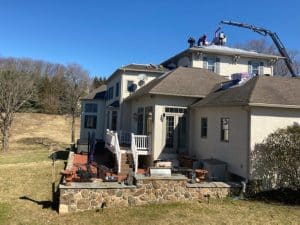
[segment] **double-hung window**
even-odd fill
[[[208,123],[207,119],[206,117],[202,117],[201,120],[201,138],[207,138],[207,133],[208,125],[207,127]]]
[[[120,86],[119,82],[116,83],[115,96],[118,97],[119,96]]]
[[[264,64],[263,62],[253,61],[249,61],[248,64],[248,73],[252,75],[263,75],[264,73]]]
[[[96,129],[97,120],[97,116],[95,115],[85,115],[84,122],[84,128],[91,129]]]
[[[229,118],[221,118],[221,141],[228,142],[229,142],[229,122],[230,122]]]
[[[203,68],[216,73],[220,74],[220,58],[212,57],[203,57]]]

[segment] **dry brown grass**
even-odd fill
[[[70,118],[66,116],[35,113],[17,113],[12,125],[11,134],[10,140],[11,150],[30,150],[30,144],[45,144],[46,146],[50,144],[59,145],[67,145],[70,143],[71,135],[70,131],[71,129],[71,122]],[[75,137],[78,138],[79,136],[79,124],[80,122],[78,118],[76,121],[76,133]]]
[[[125,208],[105,209],[103,213],[94,211],[63,215],[59,215],[55,210],[51,209],[51,162],[47,158],[49,152],[49,148],[41,144],[33,143],[16,143],[18,140],[30,137],[38,137],[51,139],[58,143],[63,143],[67,144],[69,141],[69,136],[64,133],[68,131],[67,122],[63,117],[44,115],[29,115],[23,114],[18,116],[14,129],[12,145],[14,149],[9,154],[1,156],[0,163],[0,224],[26,224],[30,225],[41,224],[70,224],[74,225],[87,224],[103,224],[110,225],[124,224],[128,225],[149,224],[153,225],[158,224],[299,224],[300,218],[300,207],[272,204],[267,204],[262,202],[234,200],[229,199],[213,201],[209,204],[205,202],[174,203],[158,205],[150,205],[141,207]],[[56,161],[56,172],[60,171],[64,165],[64,161]],[[59,182],[60,177],[57,174],[55,182]],[[39,117],[43,120],[50,120],[46,122],[40,121]],[[10,157],[10,163],[6,162]],[[27,121],[28,117],[31,122]]]

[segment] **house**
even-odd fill
[[[187,49],[168,59],[161,63],[164,67],[172,69],[180,66],[185,67],[204,68],[231,79],[231,74],[244,73],[260,75],[266,74],[273,75],[273,64],[278,60],[284,58],[280,56],[259,53],[252,51],[248,51],[235,48],[231,48],[226,46],[212,45],[207,46],[195,46]]]
[[[280,128],[284,128],[295,123],[300,123],[300,78],[295,78],[260,76],[256,76],[247,82],[225,89],[216,90],[208,95],[207,97],[191,106],[191,150],[190,154],[196,155],[199,158],[215,158],[226,162],[230,172],[245,179],[253,179],[252,174],[251,153],[254,149],[256,144],[260,144],[269,134]]]
[[[80,139],[77,140],[78,152],[87,151],[88,140],[89,134],[94,133],[97,139],[103,139],[104,135],[104,129],[105,107],[106,85],[102,85],[94,90],[89,94],[81,99],[81,112],[80,135]]]
[[[298,102],[288,102],[289,94],[285,90],[294,79],[273,77],[273,63],[282,58],[274,55],[269,55],[222,46],[206,46],[192,47],[166,60],[158,66],[150,64],[130,64],[117,69],[108,79],[106,86],[105,98],[97,101],[87,98],[82,100],[83,108],[92,101],[98,104],[97,113],[92,115],[88,112],[83,111],[81,116],[97,116],[96,121],[101,120],[93,129],[82,127],[82,138],[86,138],[86,132],[94,133],[96,138],[104,141],[106,148],[112,152],[115,157],[117,172],[124,175],[123,166],[127,156],[131,154],[135,174],[139,168],[152,166],[154,160],[162,159],[172,161],[176,164],[177,157],[182,154],[197,157],[198,159],[213,158],[223,161],[228,164],[229,172],[246,179],[250,178],[249,152],[253,145],[278,127],[284,126],[299,121]],[[230,77],[246,79],[243,84],[233,85]],[[300,80],[295,79],[294,89],[288,90],[300,99],[296,92]],[[268,128],[261,130],[261,117]],[[218,101],[224,98],[224,103]]]

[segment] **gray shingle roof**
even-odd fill
[[[227,79],[219,75],[209,71],[205,69],[197,68],[190,68],[180,67],[176,69],[168,72],[153,80],[144,86],[127,98],[130,99],[149,94],[167,95],[178,96],[197,97],[202,98],[212,91],[213,88],[218,84],[222,82],[227,81]]]
[[[192,106],[210,106],[251,105],[255,105],[284,106],[296,106],[300,106],[300,78],[282,77],[257,76],[242,85],[234,87],[224,90],[216,91],[211,93],[205,98],[197,102]]]
[[[95,89],[90,93],[86,96],[81,98],[81,100],[88,100],[103,99],[105,98],[106,85],[101,85],[101,86]]]
[[[157,72],[162,72],[167,71],[167,69],[159,65],[149,64],[129,64],[127,65],[122,67],[119,69],[127,70],[140,71]]]

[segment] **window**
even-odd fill
[[[207,69],[213,72],[215,72],[215,59],[213,58],[208,58],[207,61]]]
[[[248,73],[254,75],[263,75],[264,73],[264,63],[262,62],[253,61],[249,61],[248,64]]]
[[[203,57],[203,68],[208,69],[208,70],[219,74],[220,72],[220,60],[219,58],[211,57]]]
[[[117,111],[112,111],[111,126],[111,130],[116,131],[117,127]]]
[[[109,100],[113,98],[113,87],[110,87],[107,92],[107,100]]]
[[[208,126],[207,128],[208,122],[207,118],[202,117],[201,120],[201,138],[207,138],[207,130]]]
[[[166,107],[165,110],[166,113],[187,113],[187,109],[185,108],[180,108],[170,107]]]
[[[93,115],[85,115],[84,124],[84,128],[92,129],[96,129],[97,120],[97,116]]]
[[[229,118],[221,118],[221,141],[228,142],[229,140]]]
[[[153,111],[151,106],[147,106],[149,107],[145,107],[144,127],[144,134],[148,135],[152,133],[152,121]]]
[[[138,109],[137,122],[137,134],[141,135],[144,134],[144,109],[143,107],[139,107]]]
[[[97,104],[91,103],[86,103],[85,106],[85,110],[84,111],[88,113],[97,113]]]
[[[174,116],[166,116],[166,147],[169,148],[173,148],[174,142],[174,125],[175,121],[174,120]]]
[[[127,83],[127,89],[129,92],[132,87],[134,83],[132,80],[128,80]]]
[[[258,62],[254,62],[252,63],[251,74],[253,74],[258,75],[259,73],[259,63]]]
[[[119,95],[119,91],[120,87],[119,86],[119,82],[117,83],[116,84],[115,96],[118,97]]]

